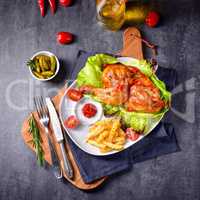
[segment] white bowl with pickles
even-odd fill
[[[27,63],[27,65],[33,78],[40,81],[48,81],[54,78],[58,73],[60,66],[58,59],[54,54],[48,51],[42,51],[35,53],[32,57]]]

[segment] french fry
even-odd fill
[[[93,140],[90,140],[86,141],[90,144],[91,144],[99,148],[104,149],[106,148],[106,145],[105,144],[101,144]]]
[[[112,149],[108,147],[104,147],[106,148],[100,148],[100,152],[102,153],[106,153],[112,151]]]
[[[125,132],[120,128],[119,132],[119,136],[122,137],[124,137],[125,139],[126,135]]]
[[[113,123],[109,137],[109,141],[112,142],[114,137],[115,137],[116,133],[117,133],[117,129],[121,128],[120,127],[120,124],[119,119],[113,120],[114,122]]]
[[[123,145],[114,144],[109,142],[104,142],[105,145],[110,148],[116,150],[122,150],[123,149]]]
[[[109,136],[109,131],[107,130],[105,131],[104,131],[98,136],[97,141],[99,143],[101,143],[105,138]]]
[[[125,138],[121,137],[119,137],[115,139],[115,143],[122,145],[125,143]]]
[[[98,126],[104,125],[102,126],[110,126],[110,124],[112,120],[112,118],[107,118],[109,119],[105,119],[100,121],[98,121],[94,124]]]
[[[110,119],[105,119],[97,122],[90,127],[89,129],[89,133],[87,138],[87,142],[92,145],[97,146],[95,147],[99,148],[100,152],[105,153],[115,150],[119,151],[123,149],[125,147],[123,147],[126,141],[126,137],[124,131],[120,128],[121,126],[120,122],[120,118],[108,118]]]
[[[104,131],[104,127],[102,126],[98,126],[98,127],[91,131],[88,136],[87,138],[90,139],[93,137],[95,137],[99,135],[100,133]]]

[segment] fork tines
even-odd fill
[[[48,110],[45,102],[43,97],[41,96],[37,97],[34,97],[34,104],[39,117],[40,118],[48,117]]]

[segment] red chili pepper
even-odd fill
[[[49,0],[50,7],[52,14],[55,14],[56,8],[56,4],[55,0]]]
[[[44,0],[38,0],[38,4],[40,9],[41,15],[43,18],[45,15],[45,7]]]

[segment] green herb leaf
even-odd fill
[[[43,166],[44,164],[44,154],[41,144],[41,140],[40,133],[35,120],[32,114],[31,115],[31,116],[29,120],[29,132],[32,136],[33,137],[32,142],[34,147],[36,151],[37,158],[37,162],[39,166]]]
[[[31,60],[28,60],[26,64],[27,64],[28,67],[30,67],[32,71],[36,70],[36,68],[35,61],[30,59]]]

